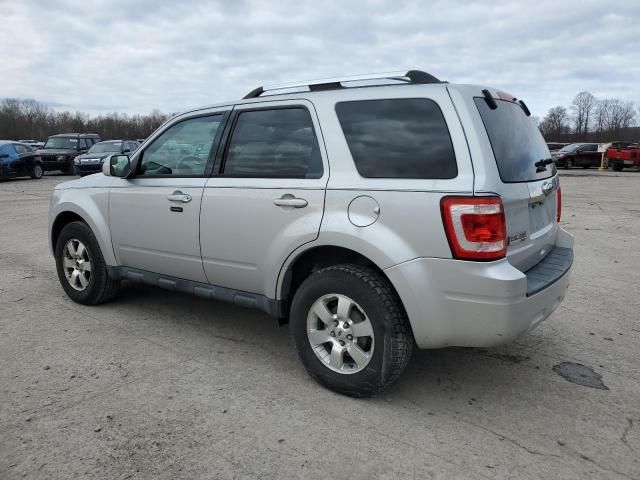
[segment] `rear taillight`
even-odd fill
[[[559,223],[561,218],[562,204],[562,198],[561,189],[562,188],[558,187],[556,195],[557,209],[557,222]]]
[[[468,260],[490,261],[502,258],[506,255],[507,241],[505,219],[503,205],[500,197],[444,197],[441,201],[441,212],[446,233],[454,258]]]

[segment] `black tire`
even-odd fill
[[[64,172],[67,175],[76,175],[76,168],[73,159],[71,159],[69,164]]]
[[[381,391],[396,380],[406,368],[411,356],[414,340],[407,316],[399,298],[387,279],[372,269],[357,265],[345,264],[324,268],[310,275],[301,285],[294,296],[290,313],[290,331],[302,362],[309,374],[323,386],[342,394],[354,397],[369,397]],[[317,299],[330,294],[347,295],[360,306],[370,320],[373,329],[375,346],[369,362],[364,368],[356,373],[341,373],[331,370],[325,363],[321,361],[313,350],[307,332],[307,319],[311,308]]]
[[[615,171],[622,171],[624,167],[624,165],[620,162],[616,162],[612,163],[612,169]]]
[[[44,174],[44,170],[42,164],[38,163],[34,163],[31,167],[29,172],[32,179],[40,179],[42,178]]]
[[[90,228],[84,222],[76,221],[68,224],[61,231],[56,241],[55,256],[57,271],[60,283],[67,294],[73,301],[86,305],[95,305],[106,302],[116,296],[120,287],[120,282],[109,277],[106,265],[97,240]],[[64,269],[63,262],[65,246],[70,239],[80,240],[86,247],[91,264],[91,275],[87,287],[81,291],[74,289],[67,278]]]

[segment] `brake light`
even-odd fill
[[[506,227],[503,204],[500,197],[491,197],[444,197],[441,201],[441,209],[444,227],[454,258],[468,260],[487,261],[500,259],[506,255],[507,245]]]
[[[557,222],[559,223],[561,218],[562,204],[562,198],[561,189],[562,188],[558,187],[556,195],[557,209]]]

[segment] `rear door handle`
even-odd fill
[[[302,198],[298,198],[290,194],[286,194],[279,198],[274,200],[273,203],[278,206],[282,207],[286,207],[301,208],[308,206],[308,201]]]
[[[175,202],[187,203],[191,201],[192,199],[191,195],[187,194],[182,194],[184,193],[178,190],[171,193],[173,194],[168,195],[167,199],[170,201]]]

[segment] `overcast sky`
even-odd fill
[[[484,84],[501,88],[526,101],[535,115],[543,116],[548,108],[558,104],[569,105],[575,94],[586,89],[598,97],[615,97],[640,103],[640,0],[557,0],[469,2],[443,1],[313,1],[291,0],[266,1],[112,0],[108,1],[0,0],[0,97],[36,98],[57,108],[97,113],[115,111],[144,114],[155,108],[167,113],[240,97],[258,85],[360,73],[419,68],[451,82]]]

